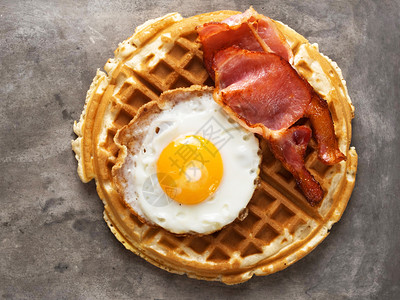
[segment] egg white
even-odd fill
[[[150,124],[139,152],[135,155],[128,154],[125,160],[124,171],[126,180],[125,189],[125,200],[139,215],[150,223],[156,224],[171,232],[180,234],[187,233],[207,234],[218,230],[235,220],[246,206],[251,198],[256,186],[256,181],[259,171],[260,160],[258,139],[250,132],[243,128],[236,122],[230,118],[212,98],[212,94],[208,93],[179,103],[169,109],[163,110]],[[223,175],[219,186],[213,195],[201,203],[193,205],[180,204],[167,196],[160,187],[157,176],[157,162],[161,153],[166,146],[177,138],[188,135],[199,135],[211,141],[219,150],[223,163]]]

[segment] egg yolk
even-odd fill
[[[208,140],[200,136],[190,135],[172,141],[161,153],[157,163],[157,174],[159,183],[164,192],[171,198],[176,201],[183,204],[196,204],[205,200],[213,194],[219,186],[223,173],[223,165],[221,156],[215,145]]]

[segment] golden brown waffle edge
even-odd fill
[[[350,148],[351,134],[351,122],[354,112],[341,71],[333,61],[319,53],[316,45],[310,45],[306,39],[278,21],[277,27],[286,37],[295,55],[294,66],[327,101],[335,123],[335,128],[341,151],[347,155],[347,161],[329,167],[319,162],[313,149],[306,157],[306,166],[321,184],[326,193],[323,203],[317,208],[310,207],[291,176],[271,154],[265,144],[261,143],[263,161],[260,170],[260,184],[248,206],[249,214],[242,222],[236,221],[218,232],[207,236],[177,236],[159,228],[151,227],[139,221],[125,205],[115,188],[111,171],[118,158],[119,147],[114,143],[114,137],[118,130],[130,122],[141,105],[156,99],[165,90],[193,85],[212,85],[211,81],[203,66],[200,46],[196,41],[195,27],[203,23],[222,20],[238,12],[223,11],[199,15],[184,19],[176,12],[148,22],[137,28],[134,35],[119,45],[114,58],[109,60],[104,68],[107,73],[98,71],[87,94],[85,106],[79,122],[74,124],[74,130],[78,137],[72,144],[78,163],[78,174],[84,183],[95,178],[98,193],[105,206],[104,218],[113,233],[125,247],[157,266],[168,271],[200,279],[222,281],[228,284],[240,283],[249,279],[254,275],[267,275],[283,269],[305,256],[326,237],[333,223],[337,222],[343,213],[354,186],[357,163],[357,155],[354,148]]]

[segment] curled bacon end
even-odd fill
[[[333,121],[326,101],[322,99],[314,92],[309,106],[305,116],[309,118],[313,131],[313,135],[316,140],[317,144],[318,158],[324,163],[328,165],[333,165],[343,160],[346,160],[346,156],[339,150],[337,140],[335,134]]]
[[[319,183],[314,178],[310,172],[305,168],[304,158],[308,143],[311,137],[311,129],[306,126],[295,126],[277,135],[271,135],[269,139],[269,147],[274,155],[283,165],[286,169],[292,173],[298,185],[301,189],[310,205],[314,206],[323,200],[324,193]]]

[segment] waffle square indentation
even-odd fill
[[[279,235],[269,224],[265,224],[257,233],[255,237],[263,242],[268,245],[269,244]]]
[[[193,237],[193,238],[188,245],[193,251],[199,254],[205,253],[203,252],[206,251],[210,244],[210,242],[208,238],[206,237]]]
[[[252,199],[250,203],[253,207],[254,206],[263,211],[268,211],[268,206],[269,208],[271,204],[276,201],[276,198],[269,194],[265,191],[260,189],[257,189],[254,194]]]
[[[233,229],[229,230],[231,231],[225,233],[225,236],[221,239],[221,243],[230,248],[234,247],[235,248],[244,240],[247,238],[235,230]]]
[[[138,226],[140,228],[145,225],[139,220],[137,216],[131,213],[130,216],[132,220],[135,224],[135,226]]]
[[[294,216],[294,213],[288,209],[288,208],[281,204],[271,216],[271,218],[280,224],[284,225],[285,224]]]
[[[241,254],[242,257],[246,257],[251,255],[258,254],[262,253],[263,251],[253,243],[251,242],[250,242]]]
[[[255,226],[257,222],[261,220],[261,218],[255,214],[251,211],[250,211],[247,217],[241,223],[243,228],[245,228],[245,230],[252,231],[253,227]]]
[[[177,246],[177,244],[166,235],[165,235],[161,237],[159,241],[159,244],[170,250],[175,249]]]
[[[161,60],[151,72],[151,74],[152,74],[158,78],[159,78],[160,81],[165,81],[165,77],[166,79],[170,73],[171,74],[173,71],[173,70],[168,64]]]
[[[114,142],[115,131],[113,130],[107,130],[107,134],[105,142],[105,146],[107,150],[114,145],[115,145]]]
[[[131,106],[137,109],[148,102],[152,100],[140,91],[141,90],[135,89],[131,96],[127,99],[126,103]]]
[[[133,117],[126,111],[122,109],[121,109],[119,113],[117,115],[115,119],[115,123],[122,127],[123,126],[127,125],[131,120]]]
[[[282,166],[281,165],[278,171],[277,170],[277,175],[278,175],[288,183],[289,183],[294,180],[293,175]]]
[[[206,72],[204,68],[203,61],[196,56],[194,56],[191,60],[186,66],[185,69],[193,74],[195,74],[200,77],[205,76]]]
[[[178,44],[175,44],[169,53],[168,53],[170,57],[174,59],[176,61],[180,61],[185,55],[188,51],[188,50]]]
[[[207,259],[209,260],[218,261],[225,261],[230,259],[229,255],[224,252],[224,251],[217,247],[216,247],[208,257]]]
[[[188,87],[192,85],[192,83],[190,82],[185,78],[181,76],[178,76],[177,80],[174,82],[171,88],[173,89],[176,88],[184,87]]]
[[[149,227],[149,228],[144,234],[142,238],[144,240],[152,240],[156,234],[160,231],[158,228],[153,227]]]
[[[320,159],[315,159],[310,165],[310,169],[315,170],[318,174],[320,177],[324,177],[327,172],[331,167],[332,166],[326,165],[319,160]]]

